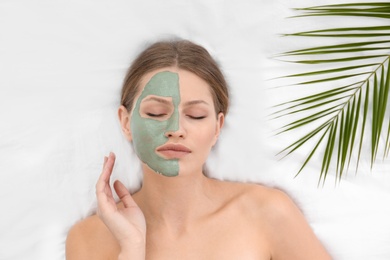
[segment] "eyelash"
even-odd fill
[[[147,113],[148,116],[153,117],[161,117],[167,115],[165,114],[159,114]],[[190,118],[196,120],[200,120],[206,118],[206,116],[201,116],[197,117],[191,116],[187,116]]]
[[[187,116],[190,117],[192,119],[196,120],[200,120],[205,118],[206,116],[195,117],[193,116]]]
[[[153,117],[161,117],[167,115],[165,114],[158,114],[146,113],[148,116]]]

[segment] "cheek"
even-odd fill
[[[213,147],[215,136],[215,128],[210,126],[206,126],[208,127],[198,128],[197,127],[196,136],[196,140],[198,140],[200,145],[201,144],[203,148],[204,149],[211,149],[212,145]]]
[[[132,122],[132,125],[134,136],[133,138],[136,143],[141,143],[145,145],[149,145],[153,144],[157,145],[156,141],[164,135],[165,124],[162,122],[154,120],[140,118],[134,122]]]

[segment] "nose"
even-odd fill
[[[180,127],[177,131],[166,131],[165,134],[166,137],[170,138],[174,137],[183,138],[185,137],[184,131],[183,130],[182,132]]]
[[[166,130],[164,135],[169,138],[173,137],[177,137],[184,138],[185,136],[185,131],[183,128],[181,123],[180,122],[180,117],[178,111],[174,111],[174,112],[168,120]]]

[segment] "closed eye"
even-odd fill
[[[168,114],[159,114],[147,113],[145,114],[151,117],[161,117],[166,115]]]
[[[199,120],[206,118],[206,116],[201,116],[195,117],[197,116],[189,116],[191,115],[187,116],[192,119]]]

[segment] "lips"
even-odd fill
[[[179,144],[175,144],[171,143],[172,144],[166,144],[162,146],[157,148],[156,151],[160,154],[165,158],[168,159],[181,158],[191,153],[191,150],[183,145]]]

